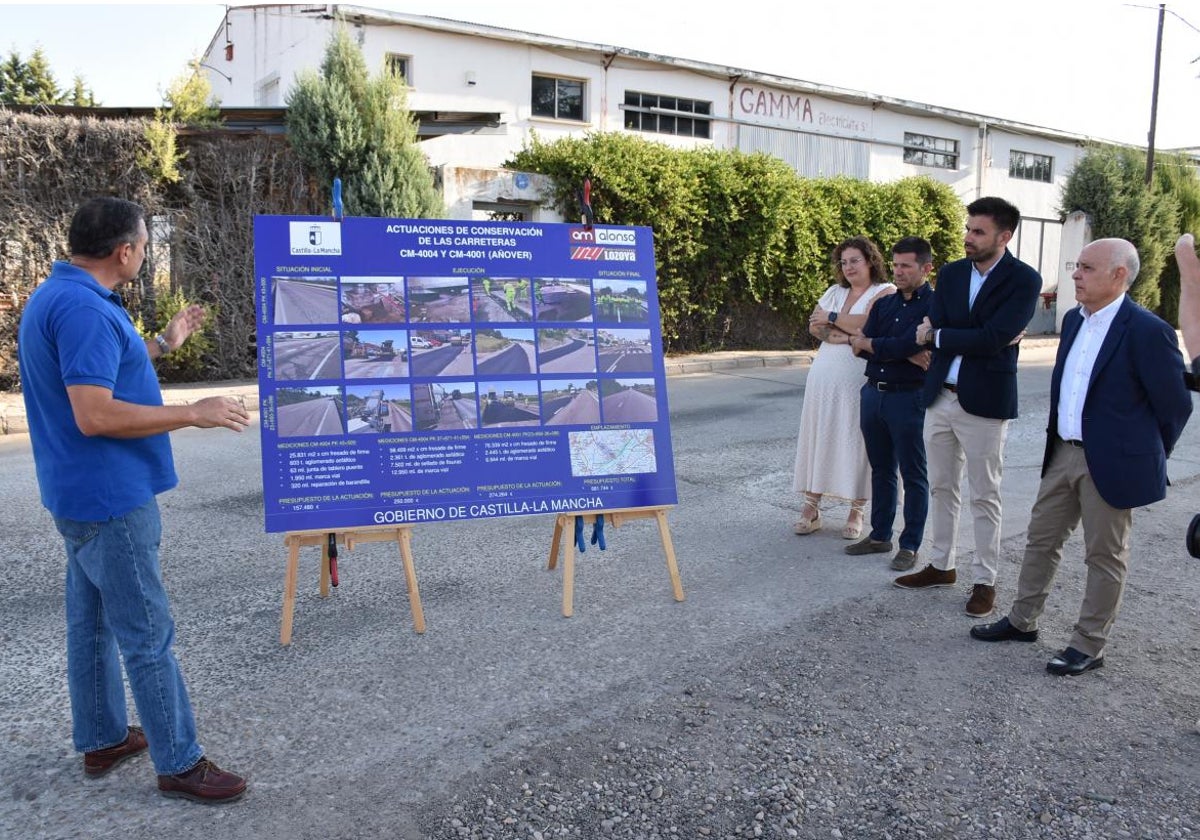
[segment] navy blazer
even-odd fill
[[[1164,499],[1167,483],[1166,462],[1192,411],[1192,399],[1184,383],[1184,366],[1174,329],[1127,297],[1117,311],[1094,363],[1082,411],[1082,436],[1089,473],[1102,499],[1114,508],[1129,509]],[[1049,465],[1057,435],[1059,393],[1065,360],[1084,320],[1077,307],[1065,316],[1051,386],[1050,414],[1042,470],[1043,477]]]
[[[954,357],[962,355],[957,385],[957,395],[962,408],[972,415],[998,419],[1016,418],[1018,411],[1016,375],[1019,347],[1009,344],[1028,324],[1033,317],[1042,287],[1042,279],[1034,268],[1016,259],[1007,249],[981,287],[973,307],[969,303],[971,260],[963,259],[947,264],[939,272],[929,315],[932,326],[940,331],[925,381],[923,400],[927,408],[937,400]]]

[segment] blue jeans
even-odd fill
[[[127,736],[127,714],[119,650],[157,774],[173,775],[191,768],[204,754],[196,740],[194,718],[180,669],[171,650],[175,629],[157,560],[162,526],[155,499],[122,516],[99,523],[55,518],[55,525],[64,539],[67,554],[66,597],[68,680],[73,719],[73,746],[82,753],[120,744]]]
[[[917,552],[921,544],[929,505],[927,465],[923,434],[925,412],[920,400],[920,391],[881,392],[867,384],[862,388],[860,403],[860,423],[872,476],[871,517],[871,539],[885,541],[891,540],[896,512],[898,491],[897,468],[904,485],[904,526],[899,539],[899,548]]]

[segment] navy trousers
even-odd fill
[[[860,425],[872,473],[871,526],[870,539],[885,541],[891,540],[898,501],[898,472],[904,488],[904,526],[899,539],[899,548],[917,552],[921,544],[929,505],[929,492],[923,430],[925,410],[920,401],[920,391],[880,392],[868,383],[862,387],[860,405]]]

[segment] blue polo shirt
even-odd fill
[[[48,278],[31,295],[22,314],[18,336],[18,354],[23,393],[42,503],[56,517],[85,521],[104,521],[129,512],[178,483],[167,433],[134,439],[84,436],[76,424],[67,393],[67,385],[95,385],[111,390],[116,400],[145,405],[163,405],[161,391],[150,357],[118,294],[103,287],[82,268],[56,261]]]

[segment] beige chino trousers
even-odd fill
[[[1058,441],[1034,504],[1029,527],[1027,544],[1018,582],[1017,595],[1009,615],[1010,622],[1020,630],[1035,630],[1060,562],[1064,543],[1082,519],[1087,570],[1085,596],[1069,646],[1091,657],[1101,655],[1120,608],[1129,557],[1129,539],[1132,527],[1132,510],[1112,508],[1100,497],[1090,476],[1083,449]]]
[[[1009,421],[972,415],[961,407],[956,393],[943,389],[940,396],[926,412],[924,431],[930,491],[930,562],[937,570],[955,569],[961,496],[960,489],[965,464],[973,518],[976,548],[970,570],[972,584],[994,585],[997,574],[1001,534],[1002,511],[1000,489],[1003,471],[1003,453]]]

